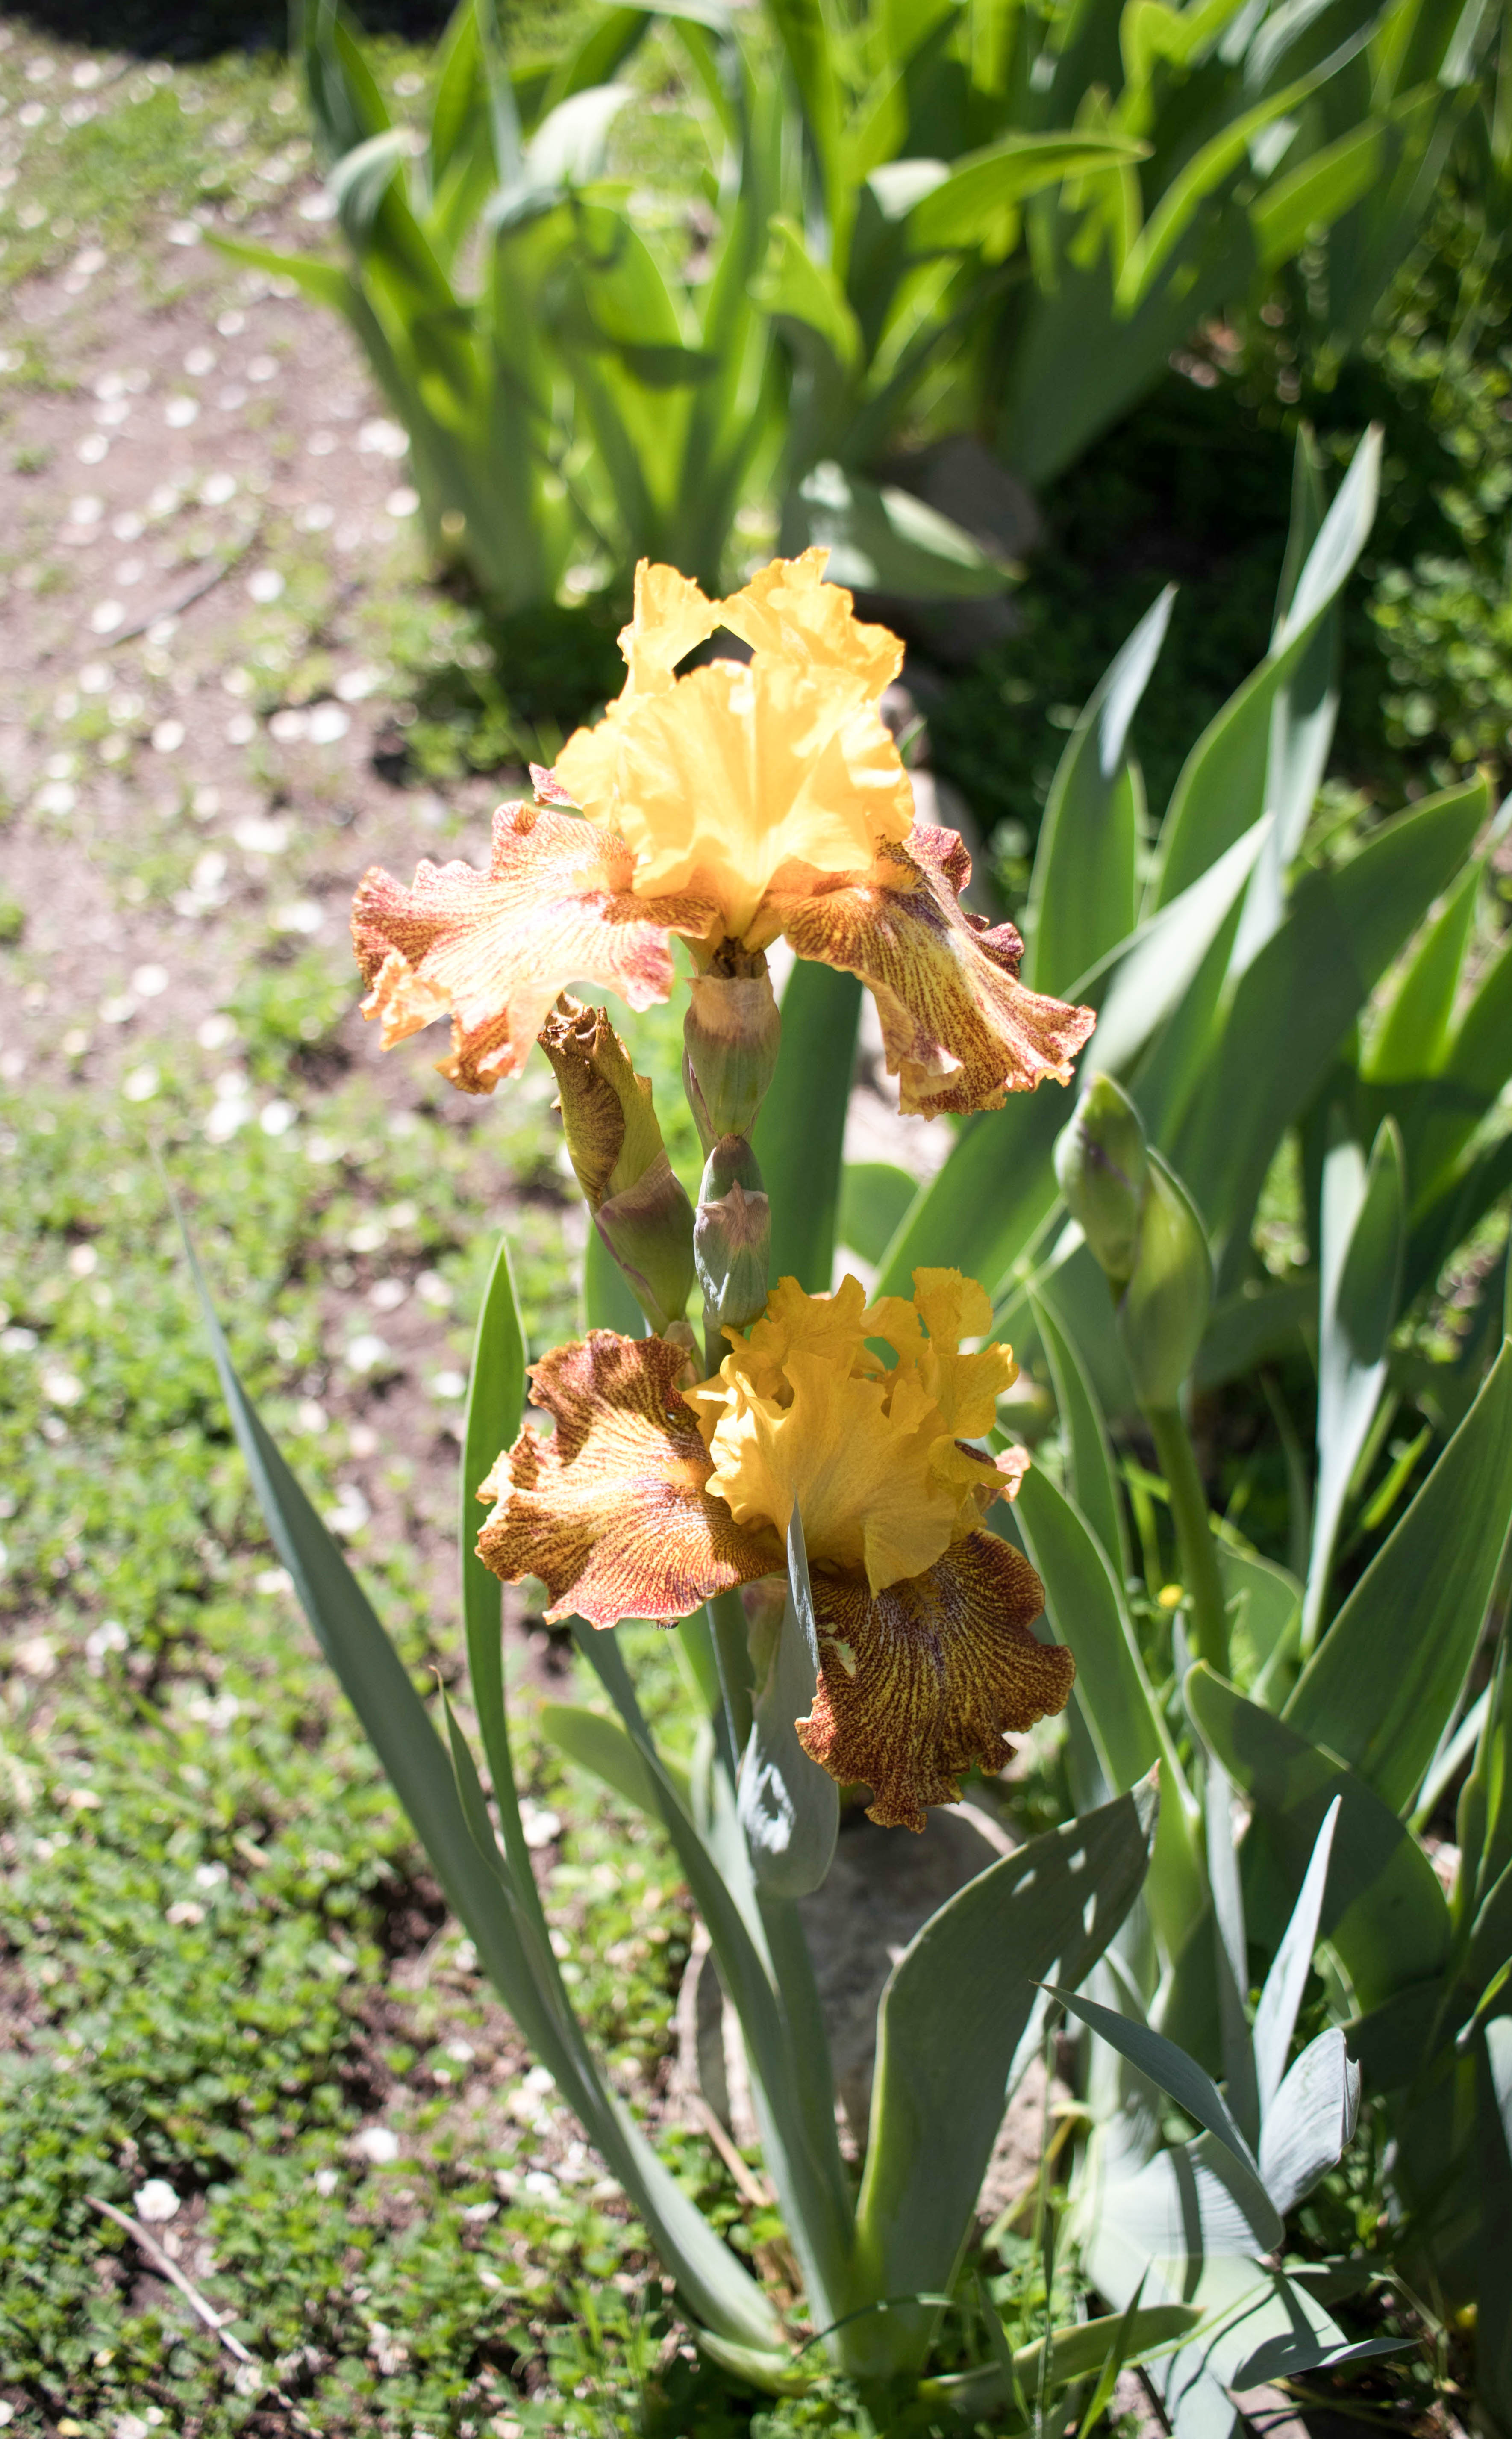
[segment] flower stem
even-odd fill
[[[745,1611],[738,1589],[718,1594],[706,1604],[712,1626],[725,1712],[737,1767],[745,1750],[752,1724],[752,1675]]]
[[[1219,1674],[1228,1675],[1229,1652],[1227,1612],[1209,1509],[1189,1431],[1183,1416],[1174,1407],[1145,1410],[1168,1489],[1183,1585],[1191,1605],[1194,1645],[1199,1656]]]

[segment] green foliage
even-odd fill
[[[440,48],[425,134],[412,144],[335,0],[313,0],[304,18],[304,65],[317,136],[350,266],[239,249],[347,317],[407,432],[433,547],[506,614],[623,583],[643,554],[720,586],[741,525],[774,519],[785,548],[823,542],[839,581],[926,600],[1000,593],[1005,571],[916,481],[912,491],[885,479],[900,444],[988,424],[1002,456],[1035,481],[1055,473],[1154,382],[1197,320],[1242,297],[1329,228],[1334,332],[1357,338],[1409,244],[1464,105],[1458,88],[1493,37],[1485,30],[1445,70],[1451,19],[1435,0],[1407,0],[1365,30],[1340,6],[1302,29],[1222,6],[1189,25],[1132,5],[1100,6],[1067,43],[1051,20],[952,6],[917,15],[776,5],[749,27],[708,1],[667,9],[660,57],[676,67],[697,144],[678,168],[707,217],[694,255],[675,212],[612,174],[611,143],[652,11],[603,11],[548,64],[509,65],[492,0],[462,0]],[[1370,45],[1372,91],[1353,73]]]

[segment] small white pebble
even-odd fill
[[[215,351],[207,347],[200,345],[187,351],[183,360],[184,371],[193,378],[203,378],[215,369],[217,359]]]
[[[176,752],[184,743],[187,732],[184,723],[178,720],[169,718],[155,723],[151,735],[152,750],[165,755]]]
[[[130,510],[123,512],[113,520],[111,529],[113,534],[117,540],[127,543],[137,541],[145,530],[144,520],[137,512]]]
[[[329,1427],[329,1416],[324,1407],[316,1399],[307,1398],[300,1403],[296,1410],[296,1418],[301,1429],[314,1435],[322,1435]]]
[[[180,2199],[172,2187],[163,2179],[151,2179],[138,2188],[133,2199],[138,2217],[150,2224],[163,2224],[174,2217],[181,2207]]]
[[[292,823],[285,817],[267,818],[252,815],[245,817],[235,826],[233,836],[236,844],[246,853],[260,856],[269,856],[281,853],[288,847],[292,834]]]
[[[107,692],[113,682],[113,673],[108,664],[101,662],[93,662],[84,666],[79,672],[78,683],[80,693],[92,696]]]
[[[419,495],[412,486],[400,486],[390,492],[385,501],[385,510],[390,517],[397,520],[406,519],[415,514],[419,506]]]
[[[295,512],[294,523],[297,529],[309,533],[328,530],[334,522],[334,509],[327,503],[316,502],[304,505]]]
[[[522,1835],[528,1849],[538,1850],[552,1843],[560,1836],[562,1825],[560,1816],[548,1808],[537,1807],[526,1801],[521,1807]],[[540,2088],[531,2085],[528,2075],[525,2082],[532,2089]]]
[[[159,997],[169,987],[170,977],[167,970],[158,964],[145,964],[134,970],[131,979],[131,989],[140,998]]]
[[[216,402],[219,409],[225,413],[235,413],[246,403],[248,393],[244,386],[239,383],[231,383],[222,388],[218,395]]]
[[[154,519],[163,519],[174,513],[181,504],[182,495],[176,485],[163,484],[154,488],[147,504],[149,515]]]
[[[377,1335],[364,1334],[353,1339],[347,1348],[347,1361],[350,1370],[365,1375],[376,1369],[387,1360],[389,1352],[386,1343]]]
[[[186,429],[198,419],[200,413],[199,401],[188,395],[177,395],[169,398],[165,406],[164,414],[166,423],[172,429]]]
[[[77,1376],[60,1368],[47,1370],[42,1376],[41,1384],[44,1396],[53,1405],[66,1408],[76,1404],[84,1394],[83,1385]]]
[[[124,623],[126,614],[124,605],[115,600],[105,600],[97,605],[91,614],[89,623],[93,632],[103,635],[111,633]]]
[[[115,580],[121,587],[128,588],[140,581],[146,571],[145,562],[139,559],[128,559],[117,565],[115,572]]]
[[[409,1291],[407,1284],[401,1279],[390,1277],[378,1280],[368,1291],[368,1301],[376,1310],[386,1312],[398,1309],[407,1299]]]
[[[310,435],[306,442],[307,451],[313,455],[322,456],[331,454],[339,445],[338,436],[329,430],[318,429]]]
[[[326,223],[334,218],[337,207],[335,200],[328,191],[321,189],[304,196],[297,206],[298,216],[307,223]]]
[[[265,383],[276,378],[279,368],[277,359],[266,354],[254,357],[247,365],[247,374],[251,381],[257,383]]]
[[[201,486],[200,496],[203,503],[212,507],[225,504],[236,494],[238,488],[237,478],[228,472],[222,472],[213,473],[206,477]]]
[[[447,1370],[436,1375],[432,1384],[433,1393],[437,1398],[448,1401],[454,1401],[466,1397],[468,1384],[466,1376],[454,1370]]]
[[[427,1270],[418,1274],[416,1281],[416,1291],[422,1302],[434,1309],[442,1310],[449,1309],[454,1301],[453,1291],[447,1280],[436,1270]]]
[[[272,1138],[280,1137],[289,1131],[296,1122],[298,1113],[294,1105],[282,1100],[274,1100],[266,1105],[260,1113],[259,1126],[264,1134]]]
[[[300,741],[308,736],[310,725],[310,715],[306,710],[296,707],[284,707],[274,713],[269,722],[269,733],[276,742],[289,743]]]
[[[321,2198],[328,2199],[336,2192],[340,2180],[338,2170],[329,2167],[317,2170],[311,2180],[315,2190]]]
[[[396,459],[403,456],[408,451],[408,438],[401,426],[388,418],[371,418],[360,427],[357,444],[360,452]]]
[[[121,1089],[124,1096],[133,1102],[140,1103],[153,1097],[160,1088],[159,1072],[150,1064],[132,1071],[124,1078]]]
[[[202,231],[197,223],[188,220],[179,220],[170,223],[167,231],[168,242],[180,247],[194,246],[202,241]]]
[[[69,522],[80,526],[90,526],[98,523],[103,514],[105,504],[101,498],[93,494],[77,495],[69,504]]]
[[[327,702],[314,705],[309,716],[309,735],[311,741],[320,744],[332,743],[345,737],[350,726],[349,714],[338,703]]]
[[[71,783],[65,780],[53,780],[45,783],[39,791],[34,801],[36,808],[40,812],[56,816],[66,816],[75,810],[78,802],[77,791]]]
[[[196,1885],[204,1891],[225,1885],[229,1877],[227,1868],[222,1862],[213,1861],[196,1867],[194,1878]]]
[[[278,570],[269,567],[257,569],[248,579],[245,589],[250,598],[257,604],[269,604],[278,599],[285,590],[285,579]]]
[[[104,70],[101,62],[96,60],[86,60],[76,63],[71,74],[71,81],[76,90],[84,91],[92,90],[102,80]]]
[[[237,1028],[234,1019],[222,1012],[217,1012],[205,1019],[197,1029],[197,1038],[200,1046],[211,1051],[223,1047],[237,1038]]]
[[[137,1012],[137,1002],[126,993],[106,998],[100,1005],[99,1013],[102,1022],[111,1024],[120,1024],[131,1021]]]
[[[245,745],[253,739],[257,733],[257,722],[249,713],[241,712],[233,716],[226,725],[225,733],[227,740],[234,745]]]
[[[376,2126],[365,2128],[354,2138],[352,2147],[373,2164],[389,2164],[398,2159],[400,2152],[399,2138],[387,2127]]]
[[[220,790],[211,785],[204,785],[195,789],[191,802],[191,809],[196,819],[203,822],[214,818],[221,810]]]
[[[128,1647],[129,1639],[124,1629],[116,1619],[106,1619],[86,1637],[84,1647],[87,1659],[98,1666],[109,1654],[121,1651]]]
[[[102,432],[97,431],[85,435],[77,446],[76,454],[79,461],[86,465],[98,465],[103,461],[108,453],[110,442],[108,436]]]
[[[365,700],[378,690],[384,683],[383,673],[375,668],[364,665],[341,674],[335,682],[335,692],[342,702],[348,703]]]
[[[303,899],[283,905],[274,911],[270,917],[271,927],[276,932],[312,936],[323,929],[325,919],[323,911],[316,900]]]
[[[102,402],[119,399],[126,392],[125,377],[117,370],[108,370],[98,377],[93,386],[95,398]]]
[[[245,314],[233,307],[222,313],[217,319],[216,328],[219,334],[226,339],[238,336],[245,329]]]
[[[95,1273],[98,1267],[98,1253],[94,1245],[86,1242],[76,1245],[71,1249],[68,1259],[68,1268],[72,1275],[78,1278],[85,1278]]]

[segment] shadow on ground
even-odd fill
[[[107,12],[98,0],[43,0],[43,4],[6,13],[16,28],[41,38],[178,62],[203,61],[234,49],[284,49],[289,42],[291,11],[286,0],[116,0]],[[446,0],[358,0],[351,12],[368,33],[390,33],[417,43],[436,37],[451,12]]]

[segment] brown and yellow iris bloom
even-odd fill
[[[981,1526],[994,1500],[1014,1495],[1028,1460],[1021,1449],[994,1457],[969,1443],[993,1426],[996,1399],[1017,1376],[1010,1349],[995,1344],[964,1353],[960,1342],[990,1328],[987,1292],[953,1270],[918,1270],[912,1300],[885,1296],[870,1307],[853,1276],[831,1295],[811,1296],[785,1278],[749,1332],[725,1331],[731,1349],[714,1379],[680,1387],[685,1355],[656,1337],[634,1342],[602,1330],[549,1355],[532,1370],[536,1401],[556,1425],[549,1438],[527,1427],[479,1490],[494,1510],[478,1540],[479,1556],[507,1581],[534,1575],[548,1587],[551,1620],[577,1614],[602,1628],[632,1615],[675,1623],[716,1594],[780,1572],[794,1502],[802,1516],[820,1638],[820,1677],[810,1716],[796,1725],[804,1750],[837,1780],[869,1786],[875,1822],[922,1830],[925,1807],[957,1801],[959,1773],[975,1764],[996,1772],[1007,1757],[1005,1737],[1064,1707],[1075,1674],[1071,1652],[1033,1636],[1044,1589],[1022,1553]]]
[[[475,1094],[520,1071],[552,1004],[570,981],[611,988],[638,1008],[668,997],[674,979],[670,935],[685,937],[701,966],[754,955],[784,935],[798,954],[855,973],[873,990],[904,1111],[931,1115],[992,1108],[1049,1077],[1066,1082],[1094,1014],[1028,991],[1017,979],[1023,943],[1011,924],[992,926],[959,904],[971,862],[954,831],[915,823],[909,781],[878,706],[903,656],[896,636],[854,618],[850,594],[823,582],[827,552],[770,563],[740,593],[714,602],[673,568],[643,562],[636,572],[634,616],[620,637],[628,681],[599,724],[575,732],[551,773],[537,773],[537,803],[505,805],[495,813],[490,869],[421,863],[408,890],[380,868],[365,875],[354,904],[353,939],[386,1047],[437,1018],[451,1018],[454,1046],[440,1072]],[[678,664],[720,628],[751,647],[750,662],[720,658],[678,676]]]

